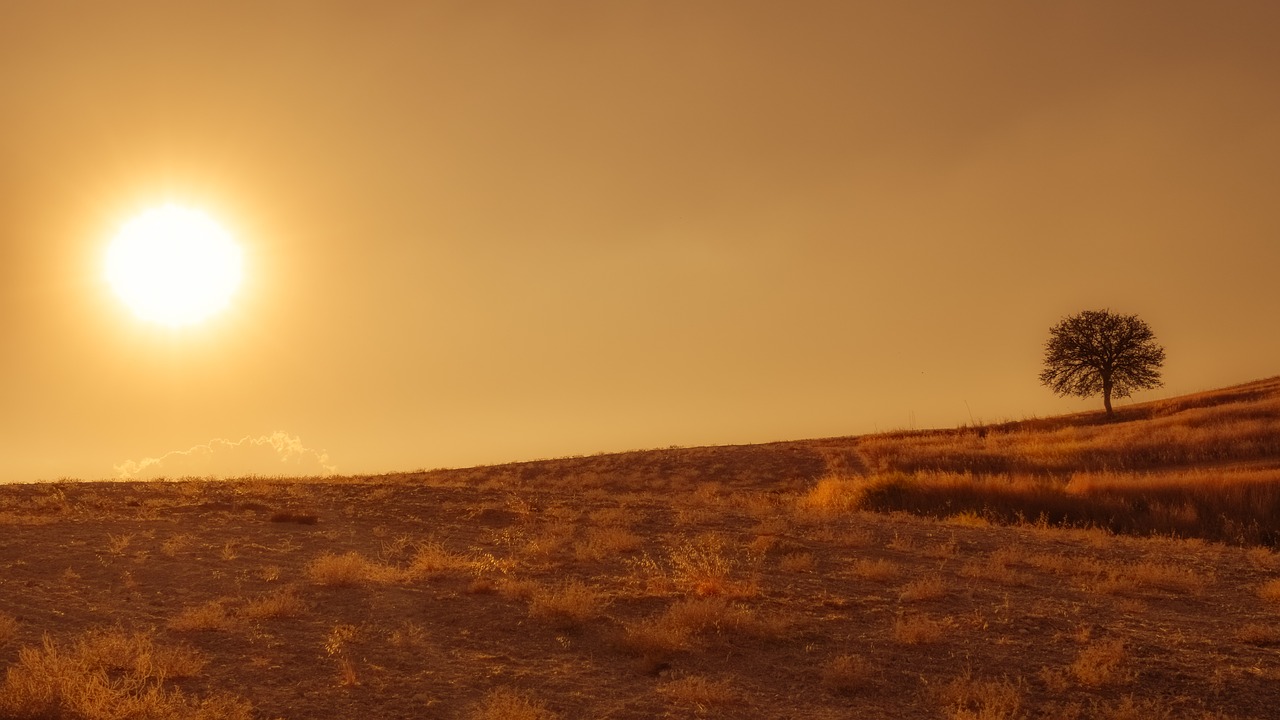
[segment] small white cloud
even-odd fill
[[[149,479],[159,477],[234,477],[250,475],[276,475],[299,476],[330,475],[337,473],[337,468],[332,462],[327,452],[306,447],[298,436],[277,430],[273,434],[256,437],[247,436],[238,440],[216,438],[183,450],[174,450],[155,457],[146,457],[139,460],[128,460],[113,466],[118,479]]]

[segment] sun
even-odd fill
[[[115,291],[140,319],[173,327],[179,327],[200,322],[227,307],[242,279],[242,252],[230,234],[201,211],[170,204],[148,210],[125,224],[112,242],[107,252],[106,277]]]

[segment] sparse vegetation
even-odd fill
[[[382,477],[0,486],[0,520],[14,530],[0,540],[0,670],[5,671],[0,717],[31,719],[378,717],[889,717],[1263,720],[1280,701],[1275,649],[1280,643],[1280,556],[1274,549],[1279,380],[1116,410],[1115,422],[1099,423],[1100,413],[975,428],[735,447],[662,450]],[[282,520],[280,508],[303,508],[317,523]]]

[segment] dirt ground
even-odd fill
[[[591,718],[716,717],[754,718],[1169,717],[1271,718],[1280,703],[1280,603],[1261,590],[1280,575],[1275,553],[1196,542],[1118,538],[1098,532],[987,526],[865,513],[835,513],[802,501],[803,495],[704,482],[688,490],[636,491],[599,484],[437,483],[407,477],[355,482],[265,481],[41,484],[0,487],[0,613],[16,621],[0,640],[0,666],[15,668],[22,648],[39,648],[46,637],[65,648],[94,631],[145,632],[158,645],[194,648],[207,662],[195,676],[165,682],[195,698],[222,690],[249,701],[260,718],[497,718],[494,691],[511,691],[535,717]],[[271,598],[292,599],[270,611]]]

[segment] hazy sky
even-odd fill
[[[1048,328],[1066,314],[1102,306],[1143,316],[1167,349],[1166,388],[1136,396],[1146,400],[1280,373],[1280,2],[906,2],[590,1],[576,2],[0,2],[0,480],[199,472],[383,472],[660,446],[755,442],[1044,416],[1102,405],[1058,398],[1036,381]],[[245,281],[230,310],[178,332],[137,320],[104,281],[104,249],[129,218],[168,201],[201,208],[234,235],[245,251]]]

